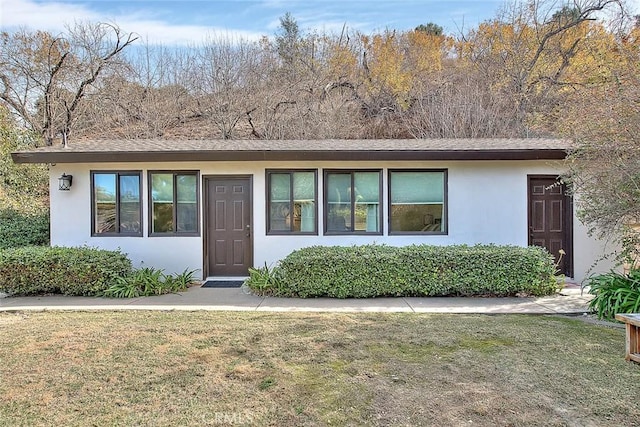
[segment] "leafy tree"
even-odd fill
[[[10,153],[14,151],[33,148],[36,144],[37,136],[32,132],[19,128],[10,115],[7,108],[0,105],[0,209],[17,209],[28,213],[40,211],[48,205],[48,169],[46,165],[28,164],[17,164],[13,163]]]
[[[29,245],[45,245],[49,243],[48,178],[48,171],[46,165],[14,164],[11,159],[10,153],[16,150],[33,148],[37,137],[34,133],[19,128],[13,120],[6,107],[0,105],[0,249]]]
[[[416,33],[417,32],[422,32],[429,35],[434,36],[442,36],[443,34],[443,28],[435,23],[430,22],[425,25],[421,24],[415,28]]]
[[[285,63],[292,64],[295,60],[299,53],[302,42],[302,34],[295,18],[288,11],[285,15],[279,18],[280,25],[275,38],[276,47],[278,53]]]
[[[362,36],[363,43],[367,56],[364,69],[366,78],[365,83],[369,93],[379,101],[372,103],[374,110],[368,113],[373,115],[379,110],[393,111],[397,108],[406,108],[412,81],[410,72],[405,66],[405,55],[403,42],[395,31],[388,31],[382,34],[377,34],[372,37]]]

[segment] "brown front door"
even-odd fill
[[[214,176],[205,178],[205,237],[205,276],[248,276],[248,269],[252,264],[251,209],[252,204],[251,191],[251,178],[244,176]]]
[[[558,263],[558,271],[573,278],[572,215],[572,205],[571,198],[567,193],[567,189],[565,185],[559,182],[557,176],[528,176],[528,185],[529,211],[528,217],[529,237],[528,244],[545,247],[555,258]],[[560,257],[561,250],[566,253]]]

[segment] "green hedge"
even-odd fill
[[[2,209],[0,212],[0,250],[9,248],[33,245],[49,245],[49,213],[46,209],[41,212],[35,213],[26,213],[11,209]]]
[[[110,251],[84,247],[79,248],[45,247],[30,246],[0,250],[0,290],[11,295],[36,295],[50,293],[91,296],[100,295],[120,277],[130,275],[132,271],[131,261],[125,255],[118,251]]]
[[[347,247],[329,247],[315,246],[295,251],[286,257],[270,274],[274,280],[265,280],[264,276],[255,271],[248,284],[256,292],[281,296],[300,297],[312,297],[361,298],[387,296],[511,296],[521,293],[533,295],[546,295],[554,293],[557,288],[553,258],[546,250],[538,247],[526,247],[485,245],[469,246],[439,246],[417,245],[402,247],[393,247],[382,245],[367,245]]]

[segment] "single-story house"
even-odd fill
[[[541,245],[557,256],[561,250],[566,254],[558,261],[561,272],[580,281],[604,252],[604,244],[587,235],[587,229],[576,219],[571,196],[558,180],[570,142],[553,139],[415,139],[399,140],[92,140],[11,153],[16,163],[50,163],[51,244],[59,246],[87,246],[123,250],[137,265],[156,267],[172,273],[195,269],[204,277],[245,277],[252,266],[272,265],[296,249],[313,245],[354,245],[373,243],[393,245],[423,244],[444,245],[460,244]]]

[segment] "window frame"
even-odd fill
[[[266,235],[311,235],[316,236],[319,234],[318,217],[318,169],[266,169],[265,173],[266,205],[265,203],[266,219]],[[293,174],[298,172],[307,173],[313,172],[314,176],[314,231],[310,232],[306,231],[296,231],[292,229],[288,230],[271,230],[271,176],[274,174],[289,174],[289,176],[293,178]],[[294,180],[290,178],[290,205],[294,204]]]
[[[449,230],[448,209],[448,169],[441,168],[427,169],[414,168],[412,169],[399,169],[395,168],[387,170],[387,195],[388,207],[387,211],[388,215],[387,221],[388,231],[388,235],[448,235]],[[420,172],[425,172],[430,173],[435,172],[439,172],[443,173],[444,188],[443,189],[443,206],[442,221],[444,221],[444,231],[392,231],[392,205],[392,179],[391,177],[393,172],[411,172],[415,173]]]
[[[201,232],[200,195],[200,171],[196,170],[147,170],[147,177],[148,203],[148,237],[170,237],[172,236],[199,237]],[[172,214],[173,218],[173,231],[165,232],[159,232],[153,231],[153,199],[152,174],[172,174],[173,190]],[[177,231],[177,211],[178,207],[177,198],[177,178],[179,175],[192,176],[196,176],[196,231]]]
[[[143,182],[141,170],[90,170],[91,214],[91,237],[142,237],[144,228],[143,219]],[[96,230],[96,206],[95,175],[100,175],[102,174],[110,174],[116,176],[116,217],[117,231],[98,233]],[[139,198],[139,211],[140,223],[139,232],[120,232],[120,176],[137,176],[139,181],[139,188],[138,192]]]
[[[383,169],[378,168],[350,169],[323,169],[323,235],[337,236],[338,235],[383,235],[384,231],[383,206],[384,202],[383,197]],[[350,174],[351,184],[352,192],[355,184],[355,173],[361,173],[373,172],[378,173],[378,206],[379,230],[375,232],[361,231],[353,230],[355,222],[355,210],[356,200],[352,196],[350,201],[351,209],[351,226],[352,230],[348,231],[332,231],[328,230],[328,216],[329,212],[328,199],[328,176],[331,174]]]

